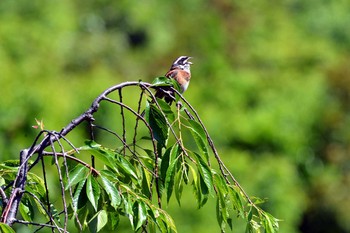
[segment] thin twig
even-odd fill
[[[45,207],[45,206],[36,195],[30,192],[26,191],[24,191],[24,193],[29,195],[33,197],[40,205],[42,207],[46,214],[54,225],[54,227],[56,227],[59,231],[60,233],[63,229],[58,226],[58,225],[52,217],[51,215]],[[66,232],[65,230],[64,232]]]
[[[60,227],[48,224],[38,223],[25,221],[23,220],[15,220],[14,223],[19,223],[25,225],[29,225],[40,226],[41,228],[46,227],[59,230],[59,231],[63,231],[64,233],[64,229],[60,228]]]
[[[48,214],[49,212],[51,216],[51,208],[50,203],[49,192],[47,184],[46,172],[44,159],[40,156],[41,157],[41,161],[43,177],[45,190],[45,195],[47,204]],[[51,220],[51,217],[49,220],[52,226],[52,224],[53,224]]]
[[[125,120],[124,109],[121,105],[120,110],[120,112],[122,120],[122,137],[124,142],[126,142],[126,131]],[[122,89],[120,89],[118,90],[119,98],[119,102],[122,103],[123,103]],[[125,156],[125,148],[123,148],[123,152]]]
[[[1,186],[0,188],[0,195],[2,199],[2,208],[4,209],[6,206],[8,202],[8,198],[7,198],[6,194],[2,188]]]
[[[136,148],[136,144],[137,130],[139,123],[138,125],[139,121],[139,119],[137,116],[136,118],[134,130],[133,143],[133,149],[135,153]],[[138,103],[137,113],[140,114],[141,109],[141,105],[143,98],[144,92],[143,88],[142,91],[141,91]]]
[[[46,226],[41,226],[32,233],[34,233],[38,232],[43,228]],[[65,212],[63,211],[62,211],[55,216],[58,216],[60,215]],[[49,221],[44,224],[48,224],[51,222]]]
[[[67,163],[67,156],[65,156],[66,153],[59,139],[58,138],[57,142],[59,145],[60,146],[63,159],[63,164],[65,167],[65,173],[67,178],[67,182],[70,183],[69,170]],[[80,230],[82,230],[82,225],[78,217],[78,215],[74,210],[74,215]],[[64,138],[66,142],[69,142],[69,144],[73,149],[76,153],[79,153],[78,149],[63,136],[62,135],[63,140]],[[64,208],[65,218],[65,229],[66,231],[66,226],[68,223],[68,215],[67,208]],[[69,194],[72,201],[73,198],[73,193],[72,188],[73,187],[69,186]],[[92,164],[90,168],[90,170],[95,170],[94,167],[94,159],[92,156]],[[58,154],[57,152],[53,151],[53,155],[55,159],[55,163],[56,162]],[[63,184],[64,183],[62,183],[61,188]],[[71,157],[73,156],[68,156]]]
[[[63,178],[60,166],[58,162],[58,159],[56,155],[56,151],[53,143],[51,140],[51,148],[54,154],[54,157],[55,163],[59,177],[59,181],[61,186],[61,193],[62,201],[65,213],[64,224],[64,230],[66,233],[68,221],[68,212],[66,200],[65,195],[63,180]],[[61,146],[61,152],[62,150],[64,154],[64,150],[62,146],[59,141],[59,139],[57,139],[57,143],[58,141],[60,148]]]
[[[89,164],[73,156],[71,156],[66,153],[62,153],[58,152],[55,153],[51,152],[47,152],[45,151],[41,154],[44,156],[55,156],[55,155],[59,157],[65,157],[71,160],[76,161],[76,162],[81,164],[86,167],[94,173],[94,174],[99,175],[100,175],[99,171],[94,168]]]

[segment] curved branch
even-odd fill
[[[20,154],[20,165],[18,169],[18,172],[12,186],[12,192],[8,200],[9,200],[1,215],[0,222],[3,222],[11,226],[16,219],[16,215],[18,211],[19,204],[21,200],[26,184],[26,179],[28,171],[28,161],[33,155],[37,153],[38,157],[32,166],[38,163],[43,151],[49,146],[53,143],[59,140],[65,136],[83,122],[87,121],[91,122],[94,121],[93,114],[98,111],[101,101],[105,100],[108,94],[125,87],[130,86],[150,87],[151,84],[143,82],[126,82],[113,86],[107,89],[103,92],[95,99],[90,107],[82,114],[73,120],[59,132],[60,133],[45,130],[41,131],[34,141],[33,145],[27,149],[22,150]],[[40,137],[43,133],[48,133],[43,139],[40,143],[36,144]],[[136,113],[145,123],[147,123],[140,115]]]

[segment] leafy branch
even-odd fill
[[[193,106],[180,94],[178,85],[167,78],[159,77],[152,84],[143,82],[125,82],[107,89],[94,100],[90,108],[73,120],[59,132],[44,130],[42,120],[39,125],[42,129],[32,146],[21,151],[19,161],[0,163],[0,194],[2,202],[0,228],[3,232],[14,232],[11,227],[14,224],[23,224],[44,228],[51,228],[61,232],[68,232],[68,222],[73,219],[80,231],[88,227],[92,232],[99,232],[102,228],[117,229],[120,217],[124,216],[129,219],[131,228],[135,231],[153,232],[157,229],[162,232],[176,232],[175,222],[162,206],[163,201],[170,202],[173,193],[180,206],[183,188],[187,186],[193,187],[198,207],[205,205],[209,197],[215,197],[217,203],[216,214],[221,231],[225,232],[227,224],[231,229],[234,216],[241,217],[247,221],[246,232],[260,232],[262,227],[267,232],[278,232],[278,220],[260,208],[247,194],[223,162],[207,130]],[[51,158],[58,175],[60,187],[61,207],[53,205],[53,199],[48,186],[48,169],[44,158]],[[90,131],[90,139],[77,147],[65,137],[78,126],[87,127]],[[117,130],[113,129],[104,122],[98,124],[98,111],[106,108],[106,103],[112,110],[114,117],[118,119]],[[176,94],[172,97],[176,103],[176,111],[164,101],[155,97],[152,89],[162,90],[165,85]],[[130,99],[124,97],[125,88],[137,88],[141,91],[139,97]],[[111,135],[118,148],[110,148],[101,135]],[[40,224],[34,216],[36,210],[45,217],[46,221]],[[32,173],[33,167],[41,166],[42,176]],[[218,163],[219,171],[212,166],[211,159]],[[197,146],[196,150],[188,149],[193,144]],[[18,211],[23,220],[17,218]],[[147,100],[144,108],[144,99],[145,95]]]

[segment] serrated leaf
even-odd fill
[[[123,203],[124,207],[124,211],[126,215],[129,219],[129,221],[133,230],[135,231],[134,217],[133,212],[133,206],[134,202],[131,199],[129,195],[123,195],[122,198]]]
[[[239,193],[239,192],[234,189],[234,187],[230,186],[229,185],[229,190],[228,190],[232,201],[233,207],[237,212],[239,217],[245,218],[244,217],[244,209],[243,205],[242,198]]]
[[[118,178],[117,178],[115,173],[113,171],[106,169],[102,170],[101,169],[100,174],[105,177],[106,177],[111,181],[118,181]]]
[[[142,188],[142,192],[145,196],[149,196],[151,193],[151,185],[150,185],[152,181],[152,175],[144,168],[142,168],[142,174],[143,174],[141,186]]]
[[[136,180],[138,180],[138,176],[136,174],[135,168],[132,166],[130,162],[121,155],[117,154],[116,155],[116,159],[118,168],[121,168],[126,174],[130,176]]]
[[[87,177],[89,173],[89,169],[84,166],[80,164],[78,164],[74,169],[69,172],[69,179],[67,184],[66,185],[65,190],[66,190],[70,187],[74,185],[87,178]]]
[[[199,207],[200,207],[201,199],[202,201],[202,196],[199,183],[199,177],[196,170],[191,166],[189,166],[189,171],[190,169],[193,178],[192,185],[198,206]]]
[[[149,104],[151,105],[146,106],[146,116],[145,114],[146,119],[150,126],[152,130],[154,138],[156,139],[159,144],[163,147],[165,147],[167,139],[168,139],[168,126],[165,117],[159,109],[153,104]]]
[[[202,198],[201,197],[199,208],[200,208],[207,202],[208,198],[209,190],[204,181],[203,177],[201,176],[199,176],[199,181],[200,187]]]
[[[172,148],[173,147],[168,147],[170,148],[167,148],[163,155],[161,159],[160,170],[160,175],[161,181],[165,184],[166,175],[169,165],[170,156],[170,152]]]
[[[163,226],[158,228],[163,232],[173,232],[171,231],[177,232],[174,221],[173,220],[170,215],[163,211],[159,212],[159,215],[157,219],[157,226]],[[165,226],[165,229],[162,227]]]
[[[169,203],[170,198],[172,194],[174,185],[174,179],[176,168],[177,163],[179,154],[179,146],[178,144],[174,144],[171,149],[170,152],[169,162],[169,166],[166,173],[165,184],[165,188],[167,195],[167,203]]]
[[[154,79],[152,83],[152,87],[163,87],[170,86],[174,88],[179,92],[181,92],[181,88],[179,84],[175,79],[169,78],[162,76],[163,77],[158,77]]]
[[[141,202],[135,202],[133,206],[133,217],[135,229],[133,230],[137,231],[145,222],[147,218],[147,211],[146,206],[143,202],[139,201]]]
[[[85,184],[86,180],[81,180],[83,181],[79,182],[75,189],[72,201],[72,207],[75,213],[77,211],[79,207],[78,208],[80,197],[81,192]]]
[[[221,232],[225,232],[226,228],[226,224],[227,220],[225,212],[225,204],[222,200],[222,197],[218,196],[217,197],[216,206],[216,210],[217,220],[221,230]]]
[[[157,103],[158,103],[162,111],[168,119],[170,123],[171,122],[174,121],[175,117],[175,115],[171,108],[171,106],[166,102],[162,99],[157,99]]]
[[[120,205],[121,201],[121,198],[117,189],[110,180],[106,177],[102,175],[101,174],[102,186],[108,195],[112,206],[112,208],[113,206],[116,210],[119,205]]]
[[[165,86],[171,86],[172,84],[171,80],[168,78],[164,76],[159,77],[155,78],[152,82],[152,87]]]
[[[214,191],[213,180],[213,176],[210,168],[208,164],[204,161],[202,157],[196,153],[193,153],[195,156],[197,163],[197,168],[209,192],[209,194],[213,195]]]
[[[103,176],[101,176],[102,184],[102,186],[106,192],[109,197],[111,204],[115,209],[120,205],[121,199],[119,193],[117,189],[109,179]]]
[[[104,165],[114,170],[114,172],[118,172],[118,167],[117,169],[116,162],[114,156],[116,153],[116,152],[110,149],[103,147],[99,144],[98,144],[93,141],[85,141],[86,145],[79,148],[81,152],[82,151],[87,151],[103,162]]]
[[[179,205],[180,206],[181,206],[181,202],[180,201],[182,196],[183,186],[183,170],[179,170],[177,173],[176,171],[174,184],[175,188],[175,193],[176,199]]]
[[[98,232],[107,224],[108,220],[108,216],[106,211],[104,210],[100,210],[102,211],[97,212],[90,220],[88,223],[89,228],[90,232]]]
[[[229,198],[228,192],[227,194],[227,189],[220,187],[220,184],[219,184],[215,187],[217,187],[217,202],[218,208],[217,206],[218,221],[220,226],[222,230],[226,229],[226,224],[228,224],[232,229],[232,219],[230,218],[229,211],[229,206],[228,206],[230,203],[228,196]]]
[[[262,222],[265,229],[266,233],[274,233],[278,231],[279,227],[278,221],[280,221],[274,217],[270,214],[266,212],[262,212],[262,214],[260,216],[260,221]]]
[[[96,212],[98,208],[98,201],[100,197],[101,192],[100,189],[98,182],[95,179],[95,178],[90,175],[87,179],[86,189],[86,193],[89,200],[94,208]]]
[[[188,122],[191,124],[188,127],[195,141],[198,148],[205,157],[207,162],[209,159],[209,157],[207,144],[207,140],[205,132],[201,125],[197,122],[193,120],[189,119],[188,118]]]
[[[107,212],[104,210],[100,210],[102,211],[99,211],[97,218],[98,219],[97,224],[97,232],[98,232],[107,224],[108,220]]]

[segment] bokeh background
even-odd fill
[[[72,119],[87,109],[94,98],[109,86],[128,80],[150,81],[166,72],[173,60],[180,55],[193,55],[192,79],[190,87],[185,96],[197,110],[207,127],[224,161],[249,194],[268,199],[262,206],[280,220],[281,232],[292,233],[337,233],[350,232],[350,10],[350,2],[335,0],[294,0],[272,1],[250,0],[241,1],[225,0],[132,1],[128,0],[108,1],[72,0],[1,0],[0,6],[0,160],[17,159],[20,150],[29,146],[38,132],[31,127],[35,124],[35,118],[44,120],[45,128],[58,131]],[[169,210],[174,216],[179,232],[220,232],[216,223],[214,199],[201,210],[196,209],[191,191],[186,191],[182,208],[169,204]],[[237,232],[243,232],[243,222],[233,221]]]

